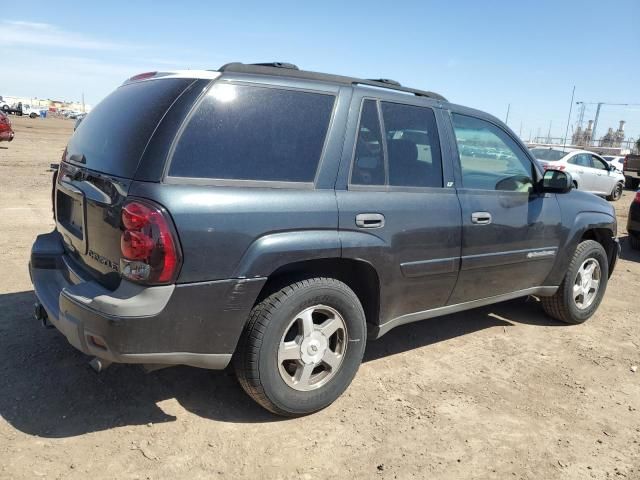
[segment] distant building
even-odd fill
[[[610,147],[617,148],[621,147],[623,141],[625,137],[624,126],[626,122],[622,119],[619,123],[619,128],[614,132],[613,128],[610,127],[605,135],[601,138],[600,142],[600,146],[605,147]]]
[[[578,146],[583,146],[587,145],[591,142],[593,129],[593,121],[589,120],[587,128],[584,130],[579,126],[574,133],[572,137],[572,144]]]

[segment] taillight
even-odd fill
[[[560,165],[544,164],[543,166],[544,170],[552,170],[561,171],[565,170],[566,167],[564,165]]]
[[[623,171],[628,169],[627,168],[628,156],[626,156],[624,157],[623,166]]]
[[[120,264],[122,275],[129,279],[146,283],[171,283],[176,279],[181,263],[181,257],[179,245],[172,222],[166,210],[150,202],[136,200],[126,203],[122,209],[121,259]]]
[[[635,203],[640,203],[640,191],[639,189],[636,193],[635,197],[633,201]]]

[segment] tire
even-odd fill
[[[607,196],[607,200],[612,201],[617,201],[621,198],[623,191],[624,187],[623,183],[620,182],[615,185],[611,195]]]
[[[29,117],[32,119],[36,118],[38,115],[34,113],[30,113]]]
[[[597,241],[587,240],[579,244],[573,256],[561,285],[553,296],[540,298],[546,313],[553,318],[568,324],[579,324],[584,322],[595,313],[605,293],[608,279],[608,260],[605,250]],[[590,259],[597,262],[599,270],[599,284],[590,303],[584,301],[589,297],[582,296],[582,307],[578,305],[577,297],[574,297],[574,287],[577,280],[579,271]]]
[[[630,232],[629,236],[630,244],[632,249],[636,250],[640,250],[640,234],[631,234]]]
[[[325,408],[338,398],[348,387],[360,366],[366,345],[366,320],[360,301],[353,291],[343,283],[331,278],[313,278],[293,283],[270,295],[253,308],[234,357],[234,367],[241,386],[258,404],[275,414],[291,417],[305,415]],[[344,326],[341,337],[339,329],[329,337],[318,336],[324,344],[317,348],[312,344],[321,324],[326,325],[332,319]],[[341,355],[333,355],[334,370],[324,363],[324,355],[321,360],[311,359],[307,356],[317,351],[316,357],[324,352],[341,350]],[[280,356],[285,344],[290,345],[288,351],[297,359],[281,361]],[[313,313],[312,328],[308,329],[302,317],[311,318],[309,312]],[[305,368],[311,373],[307,381],[303,381]],[[314,332],[308,336],[303,330]],[[327,320],[322,317],[326,312]]]
[[[8,105],[4,105],[2,108],[2,109],[5,113],[9,112],[9,108],[10,109]]]

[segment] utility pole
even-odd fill
[[[572,91],[572,94],[570,104],[570,108],[567,120],[567,122],[564,139],[563,140],[563,150],[565,146],[566,147],[568,133],[571,116],[574,99],[575,89],[575,84]]]
[[[506,115],[505,124],[509,125],[508,124],[509,115],[510,109],[510,104],[509,102]]]
[[[551,144],[551,136],[552,120],[550,120],[548,133],[547,138],[547,143]]]
[[[601,102],[600,101],[597,105],[596,113],[595,115],[593,128],[592,132],[592,136],[591,138],[592,142],[597,142],[596,132],[599,116],[599,112],[600,114],[601,106],[605,103]]]

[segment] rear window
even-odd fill
[[[220,179],[304,182],[313,182],[319,163],[335,100],[334,95],[263,87],[217,83],[210,90],[190,119],[176,145],[169,171],[169,176]]]
[[[534,148],[530,150],[534,157],[539,160],[550,161],[557,161],[561,159],[567,155],[567,152],[561,151],[559,150]]]
[[[119,87],[96,106],[83,120],[70,140],[67,149],[67,160],[73,163],[82,163],[82,157],[87,168],[116,176],[133,178],[142,154],[156,126],[173,102],[193,80],[189,79],[162,79],[129,84]]]

